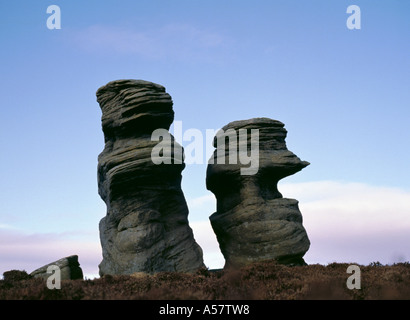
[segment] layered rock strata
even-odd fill
[[[246,143],[248,150],[252,139],[251,133],[253,128],[259,135],[257,143],[259,148],[257,173],[250,175],[240,174],[243,167],[238,158],[237,164],[229,163],[229,144],[219,144],[216,136],[214,142],[215,151],[208,164],[206,180],[207,188],[215,194],[217,202],[217,211],[209,217],[226,262],[225,267],[236,267],[245,265],[253,262],[274,259],[281,263],[288,264],[305,264],[303,257],[311,245],[306,232],[302,224],[302,216],[299,210],[297,200],[283,198],[277,187],[278,180],[304,169],[309,163],[301,160],[286,147],[285,139],[287,134],[284,124],[279,121],[266,118],[254,118],[254,119],[232,122],[225,126],[220,133],[225,133],[233,130],[238,133],[243,129],[247,130],[247,139],[237,139],[237,154]],[[226,164],[222,164],[217,155],[218,148],[224,152]]]
[[[60,280],[72,280],[83,279],[83,273],[79,263],[77,255],[72,255],[55,261],[37,269],[30,273],[31,277],[47,279],[51,276],[54,271],[48,274],[48,270],[50,266],[54,267],[58,267],[60,270]]]
[[[172,142],[167,153],[170,161],[160,164],[154,164],[151,156],[153,149],[159,142],[152,140],[152,132],[156,129],[162,128],[167,132],[174,118],[173,103],[171,97],[162,85],[140,80],[121,80],[108,83],[97,91],[97,99],[102,111],[102,127],[105,139],[105,147],[98,159],[98,190],[107,207],[107,215],[101,220],[99,225],[103,259],[99,266],[100,275],[111,274],[131,274],[137,272],[153,273],[163,271],[192,272],[204,266],[201,248],[195,241],[188,223],[188,210],[181,186],[181,173],[185,166],[182,159],[183,149],[168,132],[169,138]]]

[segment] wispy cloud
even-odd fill
[[[279,187],[285,197],[295,198],[299,200],[299,204],[302,211],[306,216],[306,221],[311,231],[317,231],[330,236],[339,233],[346,236],[371,234],[404,230],[410,230],[410,192],[396,188],[379,187],[360,183],[345,183],[329,181],[314,182],[293,184],[284,184]],[[324,229],[324,225],[333,227]]]
[[[99,25],[94,25],[82,30],[78,30],[72,34],[72,41],[81,49],[93,53],[128,55],[135,55],[151,59],[157,59],[168,58],[182,60],[191,59],[199,59],[203,60],[208,59],[209,54],[219,52],[230,40],[216,31],[202,30],[192,25],[184,24],[171,24],[156,28],[140,30],[115,26]]]
[[[0,230],[4,229],[5,230],[16,230],[17,228],[13,226],[8,224],[0,223]]]
[[[361,183],[346,183],[330,181],[315,182],[292,184],[284,184],[279,187],[285,197],[295,198],[299,200],[299,206],[303,215],[305,227],[311,240],[311,247],[305,258],[309,262],[327,263],[334,261],[354,261],[360,263],[368,263],[374,261],[379,261],[383,263],[391,263],[410,259],[410,192],[396,188],[373,186]]]
[[[81,232],[77,233],[45,233],[29,234],[21,231],[13,230],[2,230],[0,233],[0,274],[13,269],[24,270],[31,272],[44,265],[64,257],[76,254],[79,256],[79,261],[84,273],[89,276],[98,274],[98,265],[102,259],[98,233],[89,235]]]
[[[216,236],[213,230],[209,221],[197,221],[189,223],[194,233],[195,240],[201,247],[203,251],[205,265],[211,269],[222,268],[225,262],[222,253],[220,252],[219,245],[217,241]]]
[[[206,195],[191,199],[187,200],[188,206],[190,209],[195,210],[204,206],[206,206],[215,205],[216,201],[214,196],[213,194],[209,194],[207,195]]]

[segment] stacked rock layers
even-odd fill
[[[188,210],[181,186],[181,173],[185,166],[182,160],[182,147],[174,141],[172,135],[171,164],[153,164],[151,156],[152,149],[159,143],[151,140],[152,131],[161,128],[168,130],[174,118],[172,99],[163,86],[142,80],[119,80],[108,83],[97,91],[97,99],[102,111],[102,127],[105,139],[105,148],[98,158],[98,190],[107,207],[107,214],[100,222],[100,238],[103,251],[103,261],[99,264],[100,274],[130,274],[136,272],[146,272],[151,273],[165,271],[192,272],[203,266],[202,250],[195,241],[188,223]]]
[[[275,259],[284,264],[304,264],[303,256],[309,248],[310,244],[308,237],[302,223],[302,216],[299,210],[297,200],[283,198],[277,187],[278,181],[301,170],[310,163],[302,161],[286,147],[285,140],[287,133],[282,122],[266,118],[254,118],[254,119],[232,122],[222,128],[224,133],[231,129],[238,131],[245,128],[248,132],[247,146],[251,146],[251,128],[259,131],[259,168],[256,174],[250,175],[240,175],[242,165],[238,159],[237,164],[229,164],[229,144],[225,143],[225,164],[218,163],[217,148],[208,164],[206,182],[207,188],[215,194],[217,201],[217,211],[209,217],[226,262],[225,267],[240,266],[257,261]],[[218,148],[217,141],[215,137],[213,147]]]

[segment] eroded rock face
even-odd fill
[[[72,280],[83,279],[83,273],[79,263],[77,255],[72,255],[55,261],[37,269],[30,273],[30,276],[37,278],[38,277],[45,279],[49,278],[53,273],[47,273],[48,267],[53,266],[57,266],[60,270],[60,280]]]
[[[172,99],[163,86],[142,80],[121,80],[108,83],[97,91],[97,99],[102,111],[102,127],[105,138],[105,148],[98,158],[98,181],[99,193],[107,206],[107,214],[100,222],[100,238],[103,251],[103,260],[99,266],[101,275],[108,274],[131,274],[137,272],[151,273],[165,271],[192,272],[203,266],[202,250],[195,241],[191,229],[188,224],[188,210],[181,186],[181,173],[185,166],[184,161],[172,161],[182,159],[182,147],[172,140],[176,148],[172,148],[170,154],[172,164],[154,164],[151,157],[152,150],[159,142],[150,140],[153,130],[160,128],[169,129],[174,117]]]
[[[247,146],[251,146],[251,128],[259,131],[259,167],[256,174],[250,175],[240,175],[242,165],[238,159],[237,164],[229,164],[228,153],[228,142],[225,146],[225,164],[218,162],[216,149],[208,165],[206,182],[207,188],[215,194],[217,201],[217,211],[209,217],[226,262],[225,267],[238,267],[257,261],[275,259],[284,264],[304,264],[303,256],[309,248],[310,244],[307,234],[302,224],[302,216],[299,210],[297,200],[283,198],[277,187],[278,181],[301,170],[310,163],[301,160],[287,149],[285,141],[287,132],[284,128],[284,124],[278,121],[266,118],[254,118],[254,119],[232,122],[221,129],[226,133],[230,129],[237,131],[239,137],[239,128],[248,130]],[[217,139],[215,138],[213,147],[217,147]]]

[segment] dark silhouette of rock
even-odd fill
[[[47,273],[48,267],[53,265],[60,268],[60,274],[61,280],[72,280],[83,279],[83,274],[82,270],[78,261],[78,255],[73,255],[68,257],[63,258],[37,269],[30,273],[30,276],[35,277],[35,278],[40,277],[46,279],[52,275],[52,273]]]
[[[303,256],[311,245],[302,223],[302,216],[299,210],[297,200],[283,198],[276,185],[280,179],[293,174],[310,164],[301,160],[294,154],[287,149],[285,141],[287,132],[284,128],[284,124],[278,121],[266,118],[254,118],[254,119],[232,122],[221,129],[226,133],[231,129],[238,133],[240,129],[246,129],[248,133],[246,143],[248,150],[251,143],[251,129],[256,129],[259,134],[259,166],[257,172],[251,175],[241,174],[242,165],[239,160],[234,165],[228,162],[228,143],[219,145],[225,157],[225,164],[218,162],[216,149],[208,164],[206,182],[207,188],[215,194],[217,201],[217,211],[209,217],[226,262],[225,267],[240,266],[253,262],[274,259],[281,263],[288,264],[304,264]],[[217,140],[215,136],[213,147],[217,147]]]
[[[117,80],[109,83],[97,90],[97,99],[102,111],[102,127],[105,138],[105,148],[98,158],[98,186],[100,195],[107,205],[107,214],[100,222],[100,237],[103,253],[103,259],[99,266],[101,276],[107,274],[131,274],[137,272],[153,273],[163,271],[193,272],[204,266],[201,248],[195,241],[188,223],[188,210],[181,186],[181,173],[185,166],[182,156],[183,148],[174,141],[168,130],[174,118],[173,103],[171,97],[162,85],[140,80]],[[172,143],[168,149],[163,149],[163,155],[166,160],[161,164],[154,164],[152,156],[153,149],[160,141],[152,141],[152,132],[162,127]]]

